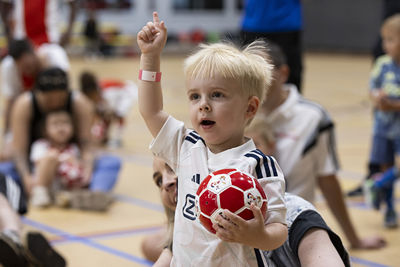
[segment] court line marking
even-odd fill
[[[350,257],[352,263],[364,265],[370,267],[391,267],[388,265],[386,265],[374,262],[367,260],[354,257]]]
[[[118,237],[123,236],[131,236],[144,234],[148,233],[152,233],[158,231],[163,228],[161,227],[163,226],[153,226],[149,227],[140,227],[132,229],[120,230],[116,230],[104,231],[96,233],[82,234],[76,234],[76,236],[89,239],[109,239]],[[63,237],[60,239],[55,239],[51,240],[51,243],[57,245],[64,243],[67,243],[75,240],[72,240],[67,237]]]
[[[21,217],[23,223],[49,233],[67,238],[71,240],[75,240],[75,241],[96,249],[100,250],[127,260],[133,262],[146,266],[152,266],[153,262],[147,260],[130,254],[96,242],[92,240],[82,237],[77,236],[69,233],[50,226],[44,224],[27,218],[25,217]]]

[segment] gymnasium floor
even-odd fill
[[[26,229],[36,229],[41,231],[52,240],[53,245],[67,258],[69,265],[74,267],[109,266],[151,266],[150,262],[146,261],[140,251],[140,242],[145,235],[157,231],[164,221],[164,217],[157,190],[152,181],[151,156],[147,147],[151,139],[135,105],[129,117],[123,148],[112,152],[121,156],[124,162],[119,181],[114,191],[117,200],[107,213],[85,212],[52,208],[45,210],[31,210],[27,217],[23,219]],[[367,95],[367,82],[371,62],[368,56],[359,55],[323,54],[307,54],[305,58],[305,78],[304,91],[306,96],[320,103],[329,110],[336,123],[336,131],[339,157],[342,165],[341,182],[344,189],[352,188],[363,176],[368,156],[371,128],[371,110]],[[382,225],[382,213],[367,209],[361,199],[350,199],[348,203],[353,221],[361,236],[382,234],[388,241],[387,248],[375,251],[349,251],[352,258],[353,266],[400,266],[398,254],[400,250],[400,230],[385,230]],[[182,57],[165,56],[162,61],[164,102],[165,110],[178,118],[187,122],[187,108],[182,77]],[[136,82],[139,67],[138,58],[129,59],[91,60],[72,59],[72,84],[76,87],[78,74],[85,69],[92,70],[101,77],[131,79]],[[340,229],[321,198],[317,205],[330,226],[341,235]]]

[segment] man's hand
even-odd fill
[[[359,242],[355,244],[351,244],[351,248],[354,249],[377,249],[382,248],[386,246],[386,242],[382,237],[378,236],[372,236],[364,238],[363,238],[359,240]]]

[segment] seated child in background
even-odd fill
[[[83,166],[80,160],[80,151],[73,139],[74,135],[74,128],[70,114],[64,110],[56,110],[46,114],[44,125],[46,139],[40,139],[34,142],[31,148],[30,159],[34,166],[34,174],[36,181],[32,191],[31,204],[37,207],[46,207],[52,204],[52,200],[50,192],[53,191],[81,189],[88,184],[83,178]],[[87,203],[75,203],[83,199],[77,195],[70,195],[71,199],[62,201],[70,201],[75,204],[73,206],[78,208],[83,205],[92,205]],[[66,192],[61,194],[57,201],[61,201]],[[65,202],[63,205],[67,205]]]
[[[86,71],[80,75],[80,86],[81,92],[87,96],[95,105],[96,111],[96,116],[94,124],[92,128],[92,134],[100,144],[107,144],[112,147],[120,147],[122,144],[122,137],[126,119],[137,97],[137,87],[133,82],[128,80],[124,81],[114,79],[102,80],[99,82],[93,73]]]
[[[244,137],[244,128],[252,119],[256,113],[270,81],[272,66],[263,59],[267,52],[257,41],[241,51],[232,45],[222,43],[200,46],[200,50],[186,59],[184,68],[189,106],[189,114],[194,131],[186,128],[183,123],[168,115],[163,109],[162,90],[159,82],[161,77],[160,68],[161,53],[166,43],[167,35],[165,24],[159,20],[157,12],[153,12],[153,22],[148,22],[137,35],[138,44],[141,50],[139,82],[139,109],[154,139],[151,145],[151,149],[155,155],[161,157],[178,176],[178,197],[173,238],[173,254],[171,266],[258,266],[266,260],[260,250],[272,250],[281,246],[287,238],[287,229],[285,220],[286,210],[284,200],[284,178],[278,163],[271,157],[267,157],[257,150],[252,140]],[[216,231],[216,235],[209,233],[195,218],[195,195],[200,183],[209,173],[224,168],[234,168],[247,173],[257,178],[268,197],[268,210],[264,219],[260,210],[253,204],[251,208],[255,218],[248,221],[226,210],[215,219],[218,223],[213,226]]]
[[[349,258],[348,254],[344,248],[340,238],[328,227],[323,219],[312,204],[301,198],[292,194],[286,193],[285,198],[287,209],[286,221],[290,229],[288,238],[282,246],[270,252],[264,251],[263,252],[267,259],[268,266],[282,266],[289,267],[312,266],[350,266]],[[174,216],[176,207],[177,187],[177,177],[170,167],[162,160],[158,158],[154,158],[153,163],[153,179],[160,191],[161,200],[164,207],[167,220],[167,224],[159,231],[146,237],[142,242],[142,251],[146,258],[151,261],[156,262],[154,266],[169,266],[172,256],[172,234],[174,223]],[[254,136],[256,142],[260,145],[259,150],[263,147],[269,149],[265,152],[273,152],[273,137],[272,132],[265,130],[264,124],[252,124],[246,132],[249,136]]]
[[[387,207],[384,217],[384,225],[389,228],[398,227],[397,216],[394,208],[393,191],[393,186],[394,182],[400,174],[400,81],[398,77],[400,73],[400,14],[387,18],[382,26],[381,31],[383,46],[386,55],[382,56],[377,59],[372,71],[370,82],[370,94],[374,109],[373,141],[370,158],[370,162],[375,162],[380,164],[381,170],[386,171],[381,175],[375,175],[375,178],[366,182],[372,187],[375,208],[379,209],[379,204],[384,198],[387,205]],[[395,158],[395,164],[393,167],[393,155]]]

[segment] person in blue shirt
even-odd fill
[[[375,208],[379,208],[380,201],[385,200],[387,207],[384,218],[385,226],[390,228],[397,227],[397,215],[394,209],[393,190],[394,181],[400,176],[400,13],[386,19],[381,29],[384,50],[386,54],[378,58],[375,63],[371,74],[370,85],[370,94],[374,109],[373,138],[370,158],[370,162],[375,162],[379,164],[381,169],[385,171],[382,175],[376,175],[375,179],[367,181],[371,184],[373,194],[373,203]],[[394,156],[394,166],[393,163],[393,154]]]
[[[245,0],[244,12],[241,25],[241,39],[244,44],[250,43],[256,39],[263,38],[275,43],[281,47],[285,55],[288,60],[288,64],[291,71],[287,82],[295,85],[301,93],[302,73],[303,66],[302,59],[302,28],[303,24],[302,17],[302,5],[301,0]]]

